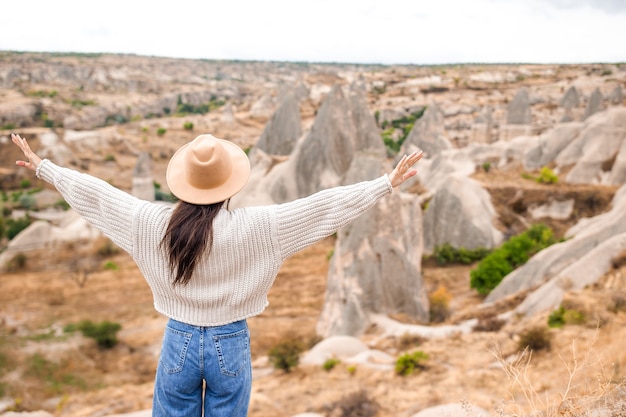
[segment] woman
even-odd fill
[[[251,392],[251,365],[249,336],[246,319],[261,313],[268,304],[267,295],[283,262],[298,251],[336,232],[416,173],[411,167],[423,156],[421,152],[405,155],[391,172],[371,181],[333,188],[284,204],[228,210],[224,203],[244,187],[250,173],[249,161],[245,153],[233,143],[202,134],[176,151],[169,162],[166,177],[169,190],[181,201],[174,207],[141,200],[95,177],[56,165],[47,159],[41,160],[30,148],[26,140],[15,133],[10,138],[23,152],[26,159],[15,163],[35,171],[36,176],[54,185],[71,207],[132,256],[151,288],[155,309],[169,318],[165,331],[154,388],[153,416],[201,416],[204,407],[204,416],[246,416]]]

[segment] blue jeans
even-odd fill
[[[201,417],[204,409],[204,417],[245,417],[248,411],[251,389],[251,363],[249,331],[245,320],[221,326],[209,327],[194,326],[170,319],[165,329],[159,363],[157,368],[154,392],[152,417]]]

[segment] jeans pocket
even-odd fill
[[[219,363],[220,371],[223,375],[234,377],[238,376],[247,367],[247,363],[250,357],[249,348],[249,333],[247,328],[237,332],[223,335],[214,335],[213,339],[215,346]]]
[[[162,348],[160,358],[160,364],[165,372],[169,374],[181,372],[183,368],[188,348],[192,337],[191,333],[180,331],[167,326],[165,329]]]

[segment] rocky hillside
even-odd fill
[[[131,192],[139,155],[149,154],[151,176],[163,186],[166,162],[176,149],[199,133],[210,132],[250,150],[258,175],[247,197],[268,203],[280,197],[267,192],[277,175],[307,164],[300,151],[309,145],[308,160],[324,160],[326,153],[306,142],[329,125],[359,151],[364,145],[377,150],[372,138],[381,137],[384,167],[392,165],[395,153],[418,145],[430,153],[420,166],[420,177],[404,192],[421,203],[426,242],[415,246],[421,257],[417,268],[429,306],[444,306],[443,315],[431,323],[402,312],[373,317],[350,343],[362,342],[361,356],[335,350],[339,363],[328,371],[309,350],[298,368],[287,374],[268,365],[267,353],[272,346],[295,336],[309,349],[321,339],[318,331],[331,269],[341,267],[327,260],[334,250],[347,251],[342,235],[324,240],[289,260],[281,270],[265,313],[250,320],[255,377],[250,416],[289,416],[307,412],[327,416],[413,416],[430,406],[449,405],[472,417],[482,409],[494,415],[583,415],[591,409],[613,416],[623,412],[622,391],[626,358],[623,353],[625,265],[620,243],[600,246],[620,234],[620,172],[626,66],[620,64],[530,65],[379,66],[177,60],[139,56],[0,53],[0,188],[3,192],[3,216],[19,216],[23,209],[11,196],[22,187],[44,187],[47,192],[35,194],[41,208],[58,202],[58,196],[27,172],[13,167],[18,154],[8,140],[8,132],[17,131],[52,160],[96,175]],[[77,241],[59,239],[57,245],[20,252],[23,260],[2,272],[0,298],[0,409],[22,412],[40,410],[58,416],[104,416],[150,409],[152,383],[164,319],[153,311],[149,290],[131,260],[102,240]],[[517,272],[520,281],[539,280],[527,288],[512,278],[489,303],[469,286],[469,273],[476,264],[442,266],[427,256],[432,247],[455,236],[449,225],[457,218],[466,220],[455,229],[494,245],[538,222],[548,224],[563,241],[549,253],[551,273],[535,267]],[[561,272],[560,265],[583,257],[585,249],[609,253],[606,266],[585,273],[595,279],[583,285],[574,280],[559,283],[562,327],[547,327],[553,308],[527,314],[522,301]],[[64,327],[82,320],[119,322],[119,343],[112,349],[99,349],[91,339],[62,331]],[[418,350],[428,355],[418,372],[402,377],[393,370],[397,357]],[[344,155],[335,150],[324,172],[342,169],[340,179],[352,178]],[[558,175],[557,183],[536,181],[545,166]],[[520,353],[520,340],[539,342],[528,354]],[[435,213],[446,213],[442,225],[428,229],[440,219],[428,220]],[[291,141],[271,142],[287,131]],[[463,230],[473,218],[488,220]],[[6,236],[1,242],[5,256],[10,250]],[[475,201],[476,212],[458,201]],[[297,102],[296,122],[288,104]],[[318,177],[305,184],[325,185]],[[284,187],[285,196],[299,187]]]

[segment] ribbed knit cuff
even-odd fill
[[[42,160],[41,160],[37,167],[35,171],[35,176],[40,179],[41,178],[40,173],[43,164],[44,164],[50,161],[48,159],[44,159]]]

